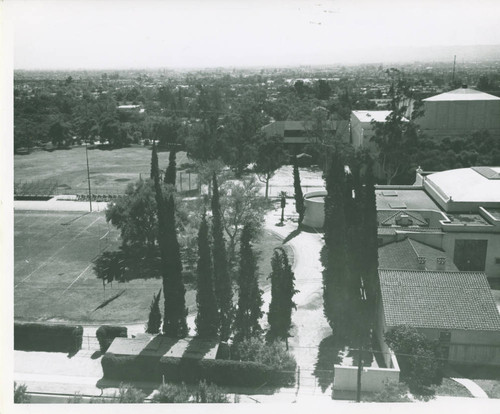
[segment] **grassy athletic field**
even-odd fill
[[[36,151],[26,155],[14,155],[14,180],[16,184],[43,180],[49,182],[55,182],[59,188],[61,194],[75,194],[86,193],[88,190],[85,147],[75,147],[68,150],[59,150],[51,152],[43,151]],[[92,191],[97,194],[122,192],[128,184],[137,181],[141,174],[144,179],[150,176],[151,151],[148,147],[134,146],[133,147],[111,150],[89,149],[88,153]],[[184,172],[181,176],[178,172],[178,189],[180,185],[180,178],[182,178],[182,190],[188,190],[190,182],[188,174]],[[165,169],[168,165],[168,152],[158,152],[160,169]],[[183,163],[189,162],[185,152],[178,152],[176,161],[178,169]],[[196,174],[191,175],[191,188],[197,186]]]
[[[119,231],[107,224],[103,212],[90,213],[51,211],[15,211],[14,220],[14,315],[17,320],[66,320],[84,323],[123,322],[129,323],[146,321],[153,294],[157,292],[161,286],[161,279],[136,279],[121,283],[115,282],[104,291],[101,280],[97,279],[93,269],[92,260],[106,249],[110,251],[117,250],[121,243]],[[262,290],[269,286],[270,259],[273,253],[273,248],[281,245],[281,240],[268,232],[264,232],[262,237],[255,247],[260,252],[260,286]],[[186,303],[190,313],[196,310],[195,290],[188,290],[186,294]],[[124,290],[122,295],[101,309],[94,311],[101,303]]]

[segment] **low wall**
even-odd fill
[[[364,392],[380,392],[384,387],[384,382],[387,381],[399,382],[400,370],[395,356],[391,351],[391,368],[363,368],[363,371],[361,375],[361,390]],[[333,387],[334,391],[357,391],[357,376],[358,368],[353,366],[334,365],[334,382]]]

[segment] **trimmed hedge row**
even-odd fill
[[[36,323],[14,323],[14,350],[33,351],[58,352],[76,353],[81,349],[83,334],[83,327],[71,325],[59,325]]]
[[[103,325],[98,328],[96,332],[96,336],[98,340],[100,346],[100,350],[103,354],[106,352],[113,341],[117,337],[122,337],[127,338],[128,333],[127,332],[127,327],[107,325]]]
[[[163,376],[166,381],[196,383],[202,380],[219,385],[244,386],[257,387],[264,384],[279,386],[293,384],[295,380],[295,372],[289,373],[275,372],[272,368],[256,362],[224,360],[196,360],[192,359],[164,357],[132,356],[125,356],[106,353],[101,361],[105,378],[126,381],[161,381]]]

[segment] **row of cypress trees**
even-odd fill
[[[198,237],[197,291],[196,297],[198,312],[195,320],[197,336],[207,338],[219,337],[223,341],[227,341],[233,332],[235,341],[239,341],[259,335],[263,332],[259,322],[262,316],[262,292],[258,285],[258,273],[257,256],[251,245],[255,230],[248,224],[242,229],[240,252],[240,268],[238,280],[238,305],[235,311],[233,304],[233,289],[228,266],[226,248],[223,232],[219,193],[217,179],[214,172],[212,179],[212,226],[208,225],[206,214],[202,216]],[[158,212],[159,232],[158,238],[162,265],[162,275],[163,287],[153,298],[146,331],[152,333],[158,332],[161,324],[161,313],[159,309],[160,294],[162,289],[164,294],[164,311],[163,334],[173,337],[185,337],[188,333],[187,320],[187,310],[185,306],[185,289],[182,279],[182,264],[175,226],[175,201],[174,197],[176,172],[175,163],[175,151],[169,154],[169,165],[165,173],[164,180],[166,187],[161,185],[156,146],[153,144],[151,167],[151,177],[154,182]],[[272,299],[268,318],[270,327],[269,336],[273,339],[279,338],[286,339],[291,325],[291,313],[294,306],[292,298],[295,293],[294,284],[294,276],[285,251],[281,249],[275,251],[272,261],[272,272],[270,276],[272,285]]]
[[[361,166],[353,161],[349,170],[345,168],[345,162],[340,152],[336,150],[331,156],[326,175],[326,185],[324,234],[325,244],[321,253],[323,268],[323,281],[324,313],[337,338],[347,345],[361,346],[369,340],[379,294],[378,275],[378,260],[377,221],[375,200],[374,183],[371,166],[364,166],[364,173],[361,177]]]

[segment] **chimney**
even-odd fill
[[[421,270],[426,270],[426,258],[422,256],[418,256],[417,259],[418,265],[418,269]]]
[[[445,270],[446,258],[444,257],[439,257],[435,260],[437,261],[436,266],[436,270]]]

